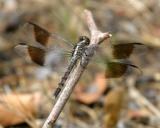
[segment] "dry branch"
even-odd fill
[[[91,40],[90,44],[87,48],[84,54],[80,63],[76,66],[68,79],[65,84],[65,86],[62,92],[57,100],[57,101],[54,106],[49,116],[45,122],[43,126],[43,128],[53,128],[56,121],[64,106],[68,99],[74,88],[81,76],[89,62],[97,48],[100,43],[106,39],[108,39],[112,35],[107,32],[104,33],[98,30],[93,18],[93,17],[90,11],[86,10],[84,12],[85,22],[87,23],[89,30],[91,34],[91,36],[90,40]]]

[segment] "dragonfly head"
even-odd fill
[[[80,36],[79,38],[79,42],[82,42],[83,41],[85,45],[89,45],[90,41],[90,39],[86,36]]]

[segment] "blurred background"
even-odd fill
[[[31,35],[34,30],[27,30],[24,34],[21,30],[27,21],[31,21],[41,26],[50,32],[55,33],[64,39],[71,43],[76,43],[79,36],[83,35],[90,36],[87,26],[84,21],[83,13],[84,9],[88,9],[92,12],[97,25],[102,32],[108,31],[114,36],[108,41],[104,41],[98,50],[95,57],[90,63],[76,87],[59,118],[56,123],[55,128],[142,128],[160,128],[160,45],[160,0],[154,0],[150,1],[146,0],[125,0],[127,1],[118,0],[56,0],[0,0],[0,128],[40,128],[43,124],[55,102],[53,97],[53,93],[64,72],[69,59],[68,55],[63,54],[65,50],[70,51],[68,48],[72,49],[71,46],[63,47],[69,44],[60,39],[52,39],[53,45],[62,44],[54,49],[50,54],[50,66],[44,67],[39,66],[25,59],[23,55],[18,55],[14,48],[19,42],[23,41],[31,43]],[[109,56],[110,45],[115,42],[140,42],[145,45],[141,47],[137,47],[129,59],[143,71],[142,75],[135,70],[120,78],[116,79],[106,79],[104,76],[105,65],[103,61],[104,57]]]

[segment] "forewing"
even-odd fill
[[[112,54],[115,59],[125,59],[129,57],[132,53],[136,45],[144,45],[140,43],[125,43],[123,44],[114,44],[113,47]]]
[[[50,33],[46,30],[38,25],[32,22],[27,22],[32,25],[33,25],[34,32],[35,40],[42,45],[46,46],[48,42],[50,35]]]
[[[111,61],[113,62],[107,62],[107,65],[105,74],[106,78],[118,78],[124,75],[127,71],[129,67],[131,67],[139,69],[141,71],[139,68],[140,67],[135,66],[135,65],[123,62],[115,61],[117,62]]]
[[[47,30],[32,22],[28,22],[26,23],[19,28],[18,33],[18,37],[17,35],[18,39],[17,38],[15,42],[27,42],[27,45],[36,46],[44,49],[46,48],[50,50],[54,49],[55,48],[59,49],[60,48],[64,49],[65,50],[70,50],[74,47],[71,46],[72,44],[66,40],[60,35],[55,33],[51,33],[47,31]]]

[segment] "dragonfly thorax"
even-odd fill
[[[72,57],[81,57],[84,52],[86,48],[89,44],[90,42],[89,38],[85,36],[81,36],[79,39],[78,43],[76,44],[74,48],[72,53]]]

